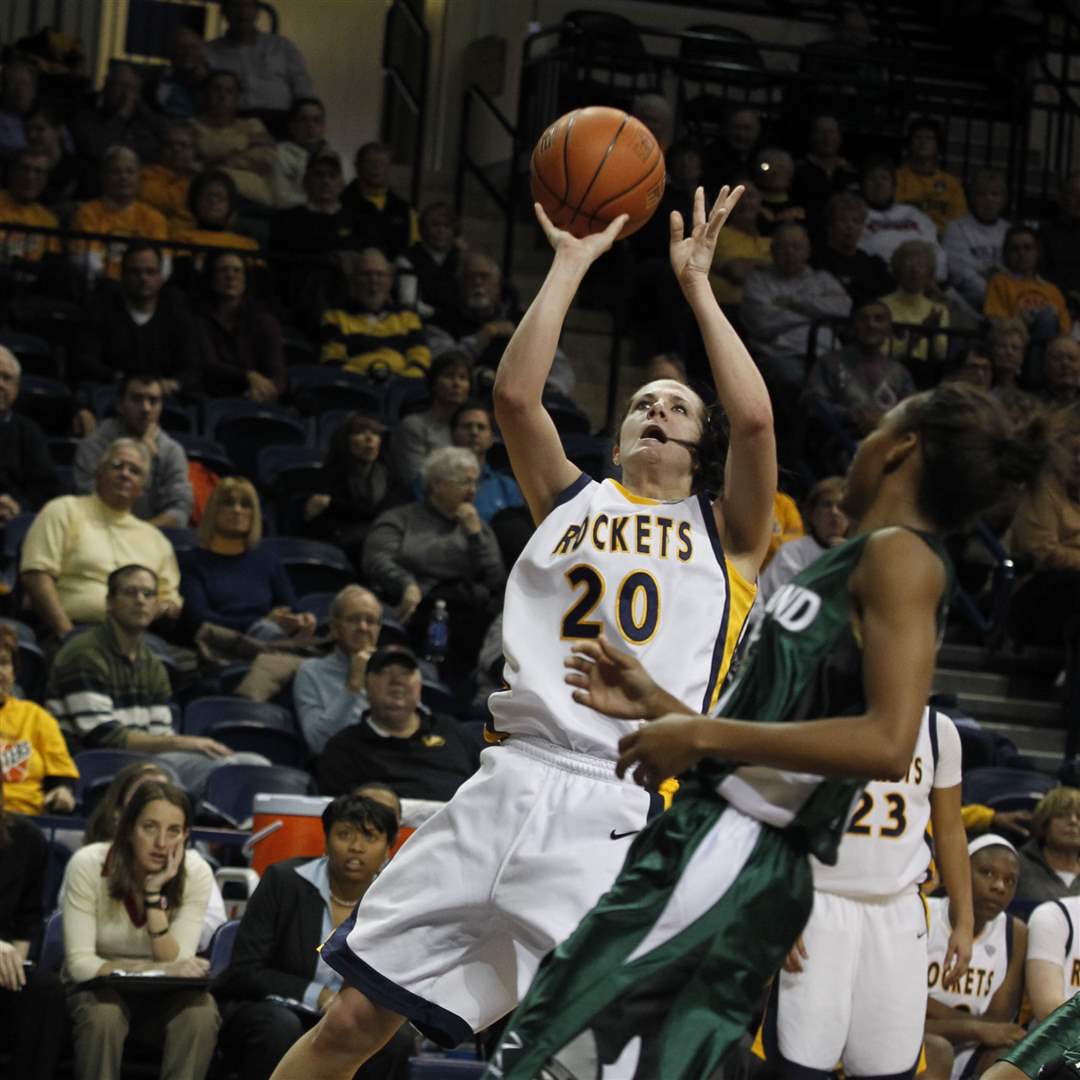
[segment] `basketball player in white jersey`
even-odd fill
[[[875,781],[865,787],[841,843],[834,867],[813,859],[814,905],[809,922],[775,982],[753,1052],[781,1070],[809,1080],[830,1075],[840,1063],[846,1077],[912,1076],[920,1057],[926,1014],[926,914],[918,886],[926,879],[931,856],[926,827],[932,822],[937,865],[960,917],[947,942],[946,965],[950,978],[963,973],[970,955],[973,920],[967,846],[961,815],[961,744],[951,719],[931,707],[924,711],[913,760],[901,781]]]
[[[673,379],[648,383],[633,395],[613,454],[623,482],[591,480],[569,461],[541,397],[567,312],[587,269],[611,245],[626,219],[620,216],[603,233],[577,239],[553,226],[538,205],[536,213],[554,250],[553,265],[500,361],[494,389],[496,414],[517,480],[538,528],[508,577],[503,618],[506,691],[492,696],[493,738],[503,741],[483,753],[479,771],[408,843],[322,950],[322,958],[343,975],[346,985],[317,1026],[294,1045],[274,1074],[276,1078],[346,1078],[386,1042],[405,1019],[443,1045],[454,1045],[513,1010],[545,954],[562,941],[614,881],[631,842],[660,800],[614,773],[619,739],[640,723],[606,718],[565,694],[564,663],[574,642],[603,636],[629,649],[684,700],[709,707],[720,685],[756,590],[755,581],[769,543],[777,473],[771,405],[759,372],[715,300],[708,278],[719,231],[743,191],[724,188],[707,217],[703,189],[696,191],[691,235],[675,213],[671,222],[671,265],[702,333],[729,436],[722,476],[717,427],[697,393]]]
[[[1044,902],[1034,909],[1028,921],[1028,943],[1025,976],[1026,987],[1036,1021],[1041,1021],[1080,990],[1080,896],[1069,896]]]
[[[950,930],[951,907],[949,898],[931,898],[928,903],[930,925],[927,976],[929,995],[926,1016],[926,1032],[946,1037],[955,1049],[952,1080],[976,1078],[1026,1033],[1015,1021],[1022,997],[1024,965],[1027,946],[1027,927],[1005,910],[1013,900],[1021,865],[1012,844],[995,834],[985,834],[969,844],[975,934],[969,966],[964,976],[949,983],[944,973]]]

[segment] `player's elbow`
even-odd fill
[[[528,412],[530,407],[535,408],[538,403],[535,398],[521,391],[520,386],[514,386],[517,381],[505,376],[500,378],[501,370],[497,374],[492,389],[492,399],[496,420],[501,428]]]

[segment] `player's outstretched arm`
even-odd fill
[[[494,408],[500,431],[508,450],[513,471],[535,522],[541,521],[551,509],[555,498],[577,478],[581,471],[567,460],[554,424],[542,404],[543,389],[553,363],[565,318],[580,284],[590,265],[611,246],[628,217],[621,214],[602,232],[579,239],[553,225],[540,205],[535,203],[535,213],[554,250],[554,258],[542,286],[515,331],[500,361],[493,389]]]
[[[961,785],[956,785],[945,788],[933,788],[930,798],[934,846],[941,879],[949,898],[950,920],[952,927],[943,964],[942,985],[949,986],[967,971],[971,955],[974,929],[974,918],[972,905],[971,874],[966,835],[961,814]]]
[[[654,778],[677,775],[707,757],[803,772],[859,778],[899,779],[905,774],[914,751],[925,701],[929,695],[936,648],[936,613],[946,582],[942,563],[920,538],[905,529],[889,529],[870,537],[851,581],[856,607],[860,610],[863,651],[863,681],[868,709],[863,715],[825,718],[784,724],[764,724],[738,720],[677,716],[662,718],[620,739],[619,775],[632,770],[636,781],[647,787]]]
[[[777,478],[776,447],[770,398],[758,368],[716,300],[708,277],[720,231],[745,189],[740,185],[731,190],[725,185],[706,216],[704,189],[695,191],[693,219],[688,235],[680,214],[671,214],[670,264],[701,330],[719,402],[729,421],[730,433],[723,492],[717,508],[717,521],[725,549],[745,578],[755,580],[769,543]]]

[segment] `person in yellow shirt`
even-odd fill
[[[129,239],[136,238],[154,241],[166,241],[168,232],[166,221],[161,213],[136,199],[141,165],[138,156],[129,147],[113,145],[105,152],[102,169],[102,197],[79,204],[72,219],[72,230],[76,232],[103,234],[117,237],[119,242],[106,244],[102,239],[75,239],[70,250],[77,265],[90,278],[106,277],[113,280],[119,280],[122,257]]]
[[[0,258],[4,263],[16,260],[39,262],[47,254],[57,254],[61,250],[58,237],[10,230],[1,226],[22,225],[58,229],[58,218],[38,201],[48,181],[49,167],[47,158],[31,150],[22,150],[9,168],[9,189],[0,192]]]
[[[741,304],[743,297],[743,284],[748,274],[771,263],[771,238],[761,235],[759,225],[762,197],[756,186],[749,182],[744,182],[744,194],[732,212],[718,238],[713,266],[709,277],[720,306],[734,308]]]
[[[892,354],[895,359],[925,361],[932,357],[935,362],[944,362],[948,347],[948,338],[944,335],[919,332],[913,328],[924,328],[928,330],[947,329],[949,325],[949,311],[946,304],[931,298],[930,293],[934,290],[935,252],[929,243],[919,240],[909,240],[900,245],[893,254],[891,261],[892,273],[899,287],[882,298],[891,313],[894,326]]]
[[[988,286],[983,311],[990,318],[1021,318],[1027,326],[1031,341],[1036,344],[1043,343],[1060,334],[1069,334],[1071,321],[1064,296],[1058,287],[1037,274],[1041,249],[1037,233],[1028,226],[1019,224],[1008,228],[1003,244],[1003,259],[1006,269],[992,276]]]
[[[55,717],[36,704],[12,696],[16,678],[17,632],[9,625],[3,623],[0,627],[0,779],[3,789],[3,804],[6,811],[31,815],[47,812],[69,813],[76,808],[75,784],[79,776]]]
[[[193,128],[187,121],[174,121],[169,127],[161,151],[161,162],[145,165],[141,172],[139,186],[139,199],[165,216],[171,232],[194,225],[194,217],[188,206],[188,196],[193,177],[200,171]]]
[[[762,571],[767,566],[779,548],[789,541],[805,536],[805,526],[796,502],[788,495],[778,490],[774,493],[774,501],[771,536],[762,566]]]
[[[944,170],[940,163],[940,147],[942,140],[942,132],[939,124],[931,118],[924,117],[914,120],[908,129],[906,160],[897,171],[895,201],[916,206],[930,217],[940,234],[949,222],[968,213],[968,207],[962,183],[958,177]]]

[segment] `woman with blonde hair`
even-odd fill
[[[1016,900],[1036,903],[1080,894],[1080,789],[1062,786],[1053,789],[1045,795],[1036,806],[1029,826],[1031,837],[1020,849],[1021,871]]]
[[[266,640],[310,634],[315,630],[315,618],[309,613],[294,613],[296,599],[288,577],[274,553],[261,546],[262,520],[258,495],[252,483],[243,477],[223,478],[211,494],[198,530],[199,546],[181,555],[181,590],[185,603],[185,619],[192,635],[207,622]]]

